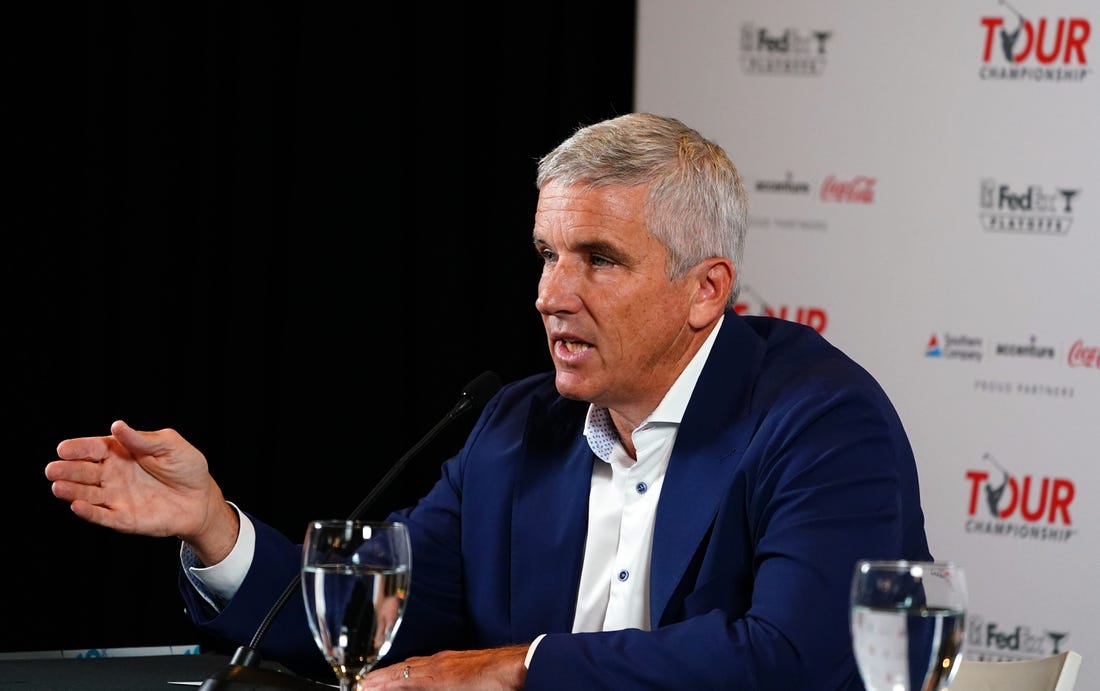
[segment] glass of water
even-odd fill
[[[964,654],[965,638],[965,618],[968,596],[963,568],[954,562],[886,561],[863,560],[856,563],[850,591],[850,627],[855,660],[867,691],[936,691],[949,688]]]
[[[341,691],[356,689],[361,679],[389,649],[402,620],[408,593],[411,564],[411,549],[406,525],[400,523],[345,520],[319,520],[309,523],[303,548],[302,586],[309,623],[316,642],[339,680]]]

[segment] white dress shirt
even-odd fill
[[[607,409],[591,405],[583,431],[595,456],[590,493],[588,530],[573,626],[573,632],[609,631],[630,628],[649,630],[649,573],[654,522],[659,495],[680,422],[724,318],[723,316],[656,408],[631,434],[638,460],[631,459],[620,442]],[[191,583],[216,610],[233,597],[248,572],[253,556],[256,530],[249,520],[238,508],[241,526],[237,544],[226,559],[212,566],[202,568],[187,545],[181,546],[181,557]],[[541,636],[532,643],[527,656],[528,665]]]

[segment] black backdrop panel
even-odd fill
[[[64,437],[101,434],[119,417],[142,429],[174,427],[203,450],[227,497],[297,539],[310,518],[346,515],[393,462],[452,406],[465,383],[487,368],[509,381],[550,366],[534,300],[540,263],[530,245],[536,159],[578,126],[632,109],[635,7],[621,1],[550,3],[533,19],[456,6],[394,8],[399,4],[91,2],[62,11],[52,5],[4,11],[6,151],[12,182],[4,203],[3,289],[8,495],[0,505],[7,534],[0,577],[5,595],[0,652],[221,642],[203,640],[184,617],[175,585],[178,541],[116,534],[81,522],[51,495],[42,470]],[[438,465],[461,441],[473,417],[440,436],[377,503],[372,516],[415,500],[438,477]]]

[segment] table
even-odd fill
[[[49,659],[0,660],[0,691],[186,691],[199,688],[198,685],[177,685],[168,682],[201,682],[229,666],[230,656],[219,653],[204,653],[192,655],[172,655],[141,657],[63,658]],[[295,678],[293,674],[274,663],[263,662],[262,668],[284,672],[291,679]],[[233,685],[234,691],[265,688],[261,686]]]

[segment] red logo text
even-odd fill
[[[824,309],[813,307],[806,307],[790,308],[783,306],[776,308],[767,306],[763,308],[764,316],[773,317],[796,322],[811,327],[819,333],[823,333],[827,324],[827,315]],[[748,313],[751,309],[749,303],[740,302],[735,304],[734,310],[737,314],[742,315]]]
[[[1087,367],[1100,368],[1100,347],[1096,346],[1087,346],[1079,339],[1071,345],[1067,355],[1067,362],[1070,367]]]
[[[972,516],[976,514],[984,487],[989,510],[995,517],[1003,520],[1017,516],[1024,521],[1033,523],[1044,520],[1051,525],[1058,521],[1067,526],[1073,524],[1068,511],[1075,494],[1075,485],[1068,479],[1046,477],[1039,479],[1027,475],[1020,479],[1008,475],[1000,487],[992,488],[989,482],[990,473],[978,470],[968,470],[966,476],[971,483],[968,514]]]
[[[869,204],[873,203],[875,178],[864,176],[860,176],[848,181],[838,180],[834,175],[829,175],[823,182],[820,192],[820,198],[824,201],[859,203]]]
[[[990,62],[995,47],[999,47],[1006,59],[1013,63],[1021,63],[1032,58],[1039,64],[1050,65],[1059,62],[1067,65],[1073,63],[1084,65],[1086,61],[1084,46],[1091,33],[1089,20],[1082,18],[1060,18],[1053,20],[1042,18],[1034,22],[1020,17],[1015,29],[1007,28],[1002,17],[983,17],[980,21],[985,30],[985,37],[982,58],[983,62]]]

